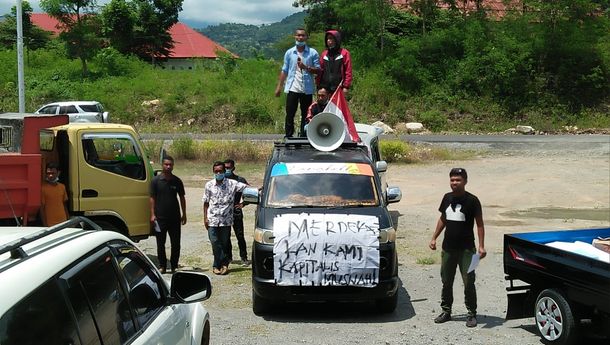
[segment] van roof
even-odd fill
[[[278,162],[337,162],[360,163],[366,163],[370,164],[370,160],[366,146],[352,144],[345,144],[333,151],[320,151],[308,144],[304,143],[297,145],[291,145],[276,143],[270,164],[274,164]]]

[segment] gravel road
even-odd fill
[[[365,303],[352,305],[331,303],[302,305],[288,305],[276,313],[265,317],[255,316],[251,310],[250,268],[233,265],[228,276],[211,275],[211,248],[202,225],[201,188],[208,175],[183,177],[187,186],[188,223],[183,229],[181,262],[185,268],[207,272],[213,283],[213,296],[203,304],[210,312],[212,325],[211,344],[425,344],[541,344],[531,319],[505,321],[506,304],[505,285],[502,262],[502,235],[515,232],[593,227],[610,227],[610,137],[608,142],[583,149],[569,149],[569,142],[552,149],[526,147],[491,150],[472,160],[413,165],[391,165],[388,174],[389,184],[400,186],[403,192],[403,201],[390,207],[398,222],[399,275],[401,283],[397,310],[393,314],[377,315],[373,306]],[[440,311],[440,254],[426,248],[439,214],[436,210],[443,194],[448,191],[448,171],[455,166],[465,167],[469,173],[468,190],[478,196],[482,203],[486,228],[486,245],[488,254],[477,270],[478,328],[465,328],[466,311],[463,301],[461,280],[456,276],[453,321],[440,325],[434,324],[432,320]],[[252,243],[253,205],[245,209],[248,244]],[[153,239],[140,242],[141,247],[154,258],[156,246]],[[255,186],[262,184],[262,177],[240,172]],[[588,344],[608,344],[608,341],[591,336],[581,341]],[[207,172],[209,163],[202,161],[202,171]],[[234,237],[234,256],[238,256]],[[431,260],[434,264],[417,264]]]

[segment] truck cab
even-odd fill
[[[25,157],[30,159],[26,169],[27,175],[12,174],[7,180],[15,182],[20,179],[24,188],[11,189],[7,201],[0,201],[0,219],[20,219],[24,224],[37,218],[37,213],[40,206],[40,189],[44,176],[43,170],[48,162],[57,162],[60,167],[59,181],[65,185],[68,195],[68,209],[71,216],[84,215],[106,228],[120,232],[136,240],[146,238],[150,233],[149,187],[153,176],[153,172],[138,135],[132,127],[126,125],[101,123],[68,123],[68,116],[37,116],[26,114],[1,114],[0,125],[6,135],[11,131],[11,142],[7,142],[3,147],[6,152],[0,154],[0,163],[4,168],[0,173],[0,179],[16,160]],[[28,198],[23,198],[24,193],[28,194]]]

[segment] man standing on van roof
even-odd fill
[[[339,32],[334,30],[327,30],[325,37],[325,44],[327,49],[320,55],[320,71],[317,77],[317,82],[318,88],[324,88],[328,90],[330,96],[332,96],[340,84],[346,95],[352,83],[352,67],[350,54],[348,50],[341,47],[341,36]]]
[[[429,245],[430,249],[436,250],[436,240],[442,231],[446,228],[442,246],[441,261],[441,273],[442,285],[441,304],[442,312],[434,319],[434,323],[443,323],[451,320],[451,315],[453,299],[453,283],[458,265],[464,285],[465,302],[468,313],[466,327],[475,327],[477,323],[476,315],[477,299],[475,285],[475,271],[468,272],[473,256],[476,252],[474,239],[473,226],[476,219],[478,243],[478,254],[481,259],[487,255],[484,246],[484,238],[485,232],[480,201],[476,196],[466,191],[465,187],[468,178],[466,170],[462,168],[455,168],[450,171],[450,185],[452,192],[445,194],[439,207],[441,214],[438,220],[435,231]]]
[[[284,93],[287,93],[286,104],[285,133],[286,138],[294,136],[294,117],[298,106],[300,106],[301,115],[300,130],[300,135],[304,135],[304,127],[307,110],[312,102],[315,85],[314,77],[317,73],[320,67],[319,62],[319,55],[317,51],[306,44],[308,37],[307,32],[302,27],[295,30],[295,46],[287,50],[284,56],[284,61],[275,92],[276,97],[280,96],[282,86],[284,83]]]

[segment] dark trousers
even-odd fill
[[[174,221],[159,219],[157,219],[161,232],[156,233],[157,249],[157,255],[159,262],[161,268],[167,268],[167,260],[165,246],[167,236],[169,233],[171,247],[170,262],[172,269],[177,269],[179,260],[180,252],[181,225],[180,220]]]
[[[209,226],[208,233],[212,248],[214,258],[213,263],[213,268],[219,269],[223,266],[228,266],[230,261],[228,255],[228,243],[230,240],[230,236],[231,226]]]
[[[233,223],[233,230],[238,243],[239,251],[240,255],[240,259],[245,260],[247,259],[247,247],[244,234],[243,216],[234,216]],[[229,250],[228,248],[229,261],[233,261],[232,250],[232,244],[230,239],[228,243]]]
[[[294,119],[298,106],[300,106],[301,115],[300,126],[300,130],[299,135],[303,136],[305,132],[304,129],[308,107],[311,105],[314,96],[302,93],[288,92],[286,100],[286,108],[285,129],[285,133],[286,137],[294,137]]]
[[[456,272],[456,268],[459,267],[460,272],[464,286],[465,303],[469,316],[476,316],[477,302],[475,283],[475,271],[467,273],[472,257],[476,249],[467,249],[469,250],[442,251],[441,256],[442,260],[441,265],[442,292],[441,299],[441,307],[443,311],[451,313],[453,301],[453,284]]]

